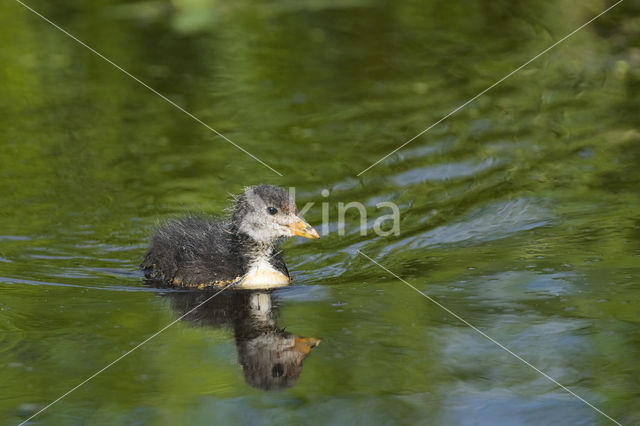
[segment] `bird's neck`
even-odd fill
[[[278,258],[278,252],[273,242],[269,243],[257,241],[248,235],[236,231],[233,235],[236,254],[242,264],[243,276],[240,286],[244,288],[257,289],[275,288],[285,286],[289,284],[291,280],[285,267],[283,272],[281,268],[274,266],[277,261],[273,258]]]
[[[237,247],[238,253],[237,253],[243,264],[246,270],[251,265],[260,262],[269,262],[276,252],[274,244],[265,242],[257,241],[246,234],[238,232],[237,228],[232,230],[232,234],[235,240],[234,246]]]

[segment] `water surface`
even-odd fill
[[[268,311],[230,296],[181,321],[34,419],[33,424],[445,424],[480,425],[611,424],[608,420],[362,256],[360,250],[518,354],[624,425],[640,423],[640,311],[640,136],[637,117],[640,81],[638,4],[626,2],[358,178],[362,170],[604,9],[603,2],[348,1],[226,3],[213,0],[129,2],[69,0],[55,3],[33,0],[31,6],[279,171],[278,176],[13,1],[0,3],[0,194],[0,420],[15,425],[183,314],[191,296],[148,287],[137,269],[152,229],[161,221],[189,211],[223,215],[232,194],[251,184],[270,183],[297,188],[299,206],[314,202],[305,219],[322,229],[322,202],[329,205],[328,233],[317,241],[290,240],[285,244],[286,258],[296,284],[268,295]],[[291,342],[294,337],[320,339],[288,385],[270,392],[246,375],[256,326],[277,342]],[[356,210],[347,215],[346,235],[338,236],[337,203],[356,201],[367,206],[369,229],[382,211],[375,204],[393,200],[402,210],[399,236],[360,235]],[[265,314],[250,326],[234,316],[240,309]],[[279,378],[290,369],[284,364],[271,372]]]

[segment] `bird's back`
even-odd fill
[[[244,273],[242,264],[233,249],[232,235],[227,221],[206,220],[198,217],[189,217],[182,219],[170,221],[160,228],[153,236],[141,266],[148,278],[163,280],[171,284],[195,287],[204,287],[214,285],[222,285],[232,282]]]

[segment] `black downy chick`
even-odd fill
[[[177,286],[203,288],[222,286],[239,281],[237,288],[261,289],[285,286],[291,281],[286,265],[276,247],[281,240],[295,235],[314,239],[319,238],[318,232],[300,217],[294,200],[285,189],[271,185],[262,185],[248,188],[238,197],[230,219],[208,219],[189,217],[168,222],[154,233],[141,266],[147,278],[159,280]]]

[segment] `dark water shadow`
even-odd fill
[[[273,293],[265,291],[230,290],[220,294],[185,316],[183,320],[200,327],[229,328],[233,330],[238,354],[238,360],[242,367],[246,383],[256,388],[264,390],[279,390],[293,386],[297,381],[302,371],[304,358],[320,343],[320,339],[312,337],[302,337],[288,332],[278,327],[275,320],[277,313],[277,299]],[[216,293],[206,291],[168,293],[162,294],[169,299],[171,307],[183,315],[202,303]]]

